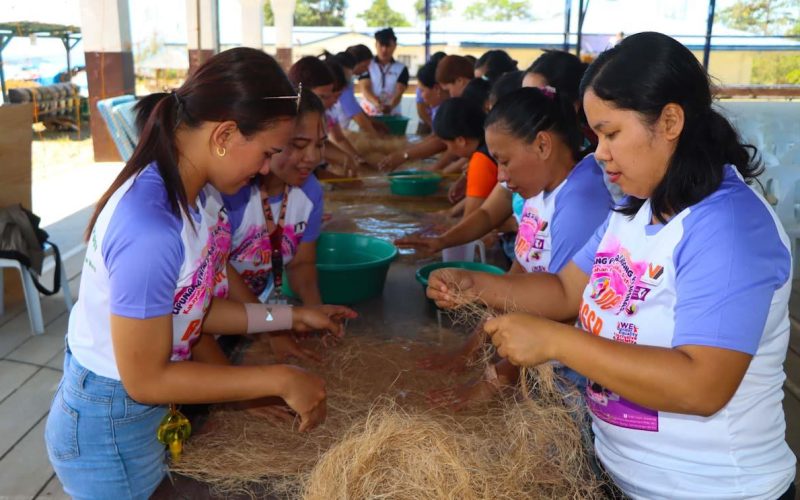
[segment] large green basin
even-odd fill
[[[351,305],[381,295],[390,264],[398,255],[397,248],[390,242],[372,237],[358,234],[323,232],[317,242],[317,266],[319,286],[323,302],[329,304]],[[282,293],[290,297],[297,298],[289,285],[288,275],[282,282]]]
[[[384,123],[389,129],[391,135],[396,135],[401,136],[406,134],[407,126],[410,120],[408,117],[396,115],[380,115],[371,117],[377,121]]]
[[[437,192],[442,178],[439,174],[427,171],[413,170],[405,170],[407,171],[393,172],[388,175],[390,182],[390,189],[392,194],[404,196],[425,196],[433,194]]]

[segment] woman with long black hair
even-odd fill
[[[289,365],[231,366],[220,361],[213,335],[295,329],[303,331],[325,329],[341,334],[338,316],[351,313],[345,308],[299,308],[232,302],[212,296],[216,282],[224,275],[230,244],[230,226],[224,211],[214,218],[203,217],[204,188],[209,185],[222,193],[234,194],[256,175],[269,173],[271,158],[285,147],[294,127],[299,97],[274,59],[261,51],[239,47],[212,57],[173,92],[149,95],[139,103],[143,129],[134,154],[98,204],[88,229],[87,249],[81,281],[81,296],[70,315],[63,378],[49,412],[45,436],[49,458],[66,492],[74,498],[148,498],[165,476],[164,447],[156,436],[169,404],[241,401],[270,396],[281,397],[299,415],[301,432],[320,423],[326,414],[324,381],[307,371]],[[180,448],[181,434],[170,439],[171,451]]]
[[[537,273],[505,277],[500,288],[494,278],[442,270],[431,277],[428,293],[441,306],[451,307],[479,290],[489,304],[511,294],[520,312],[491,319],[485,327],[500,355],[516,365],[533,366],[555,359],[591,379],[585,394],[593,419],[596,453],[602,466],[625,495],[637,498],[731,499],[736,498],[792,499],[796,460],[785,441],[786,424],[782,408],[783,367],[789,336],[788,304],[791,286],[791,258],[788,238],[771,208],[748,184],[761,169],[751,148],[744,145],[728,121],[714,109],[708,75],[687,47],[665,35],[649,32],[631,36],[598,57],[582,79],[581,92],[588,123],[600,138],[595,155],[611,178],[628,196],[559,274]],[[562,323],[578,316],[581,328]],[[449,293],[457,285],[459,296]]]

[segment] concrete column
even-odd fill
[[[276,31],[276,58],[283,68],[287,71],[292,64],[292,45],[293,17],[297,0],[270,0],[273,12]]]
[[[187,41],[189,60],[189,73],[193,72],[197,67],[219,51],[218,21],[217,0],[186,0],[187,26]]]
[[[264,6],[264,0],[241,0],[241,20],[242,46],[255,48],[263,51]]]
[[[106,126],[97,109],[97,101],[106,98],[135,93],[135,82],[129,16],[128,0],[80,0],[81,25],[85,55],[91,116],[90,124],[95,161],[120,161],[121,159]]]

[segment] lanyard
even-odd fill
[[[381,94],[386,93],[386,76],[391,70],[394,63],[392,59],[386,66],[386,70],[384,70],[384,66],[379,62],[377,63],[379,70],[381,73]]]
[[[277,224],[273,221],[273,216],[268,194],[263,199],[262,204],[271,246],[271,270],[276,291],[280,289],[282,283],[283,267],[282,242],[283,238],[283,230],[289,195],[289,185],[287,184],[284,191]]]

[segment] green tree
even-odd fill
[[[431,0],[431,13],[432,17],[439,17],[437,18],[445,17],[452,12],[453,6],[451,0]],[[415,3],[415,11],[420,18],[424,18],[425,12],[425,0],[417,0]]]
[[[719,13],[719,21],[728,27],[760,35],[788,35],[800,36],[800,0],[738,0],[733,4]],[[755,84],[800,84],[800,56],[790,53],[760,52],[754,56],[751,74],[751,82]]]
[[[294,24],[297,26],[344,26],[345,22],[346,0],[298,0],[296,5],[294,17]],[[270,26],[274,25],[274,18],[270,1],[266,0],[264,6],[264,19],[265,25]]]
[[[399,27],[410,26],[410,24],[403,14],[392,9],[389,5],[387,0],[374,0],[369,9],[357,15],[357,17],[364,20],[369,27]]]
[[[472,20],[495,21],[509,21],[532,20],[533,15],[529,7],[529,2],[525,0],[477,0],[467,7],[464,12],[465,18]]]
[[[737,0],[734,4],[722,10],[718,17],[720,22],[728,27],[762,35],[778,35],[789,34],[793,31],[800,32],[800,0]]]

